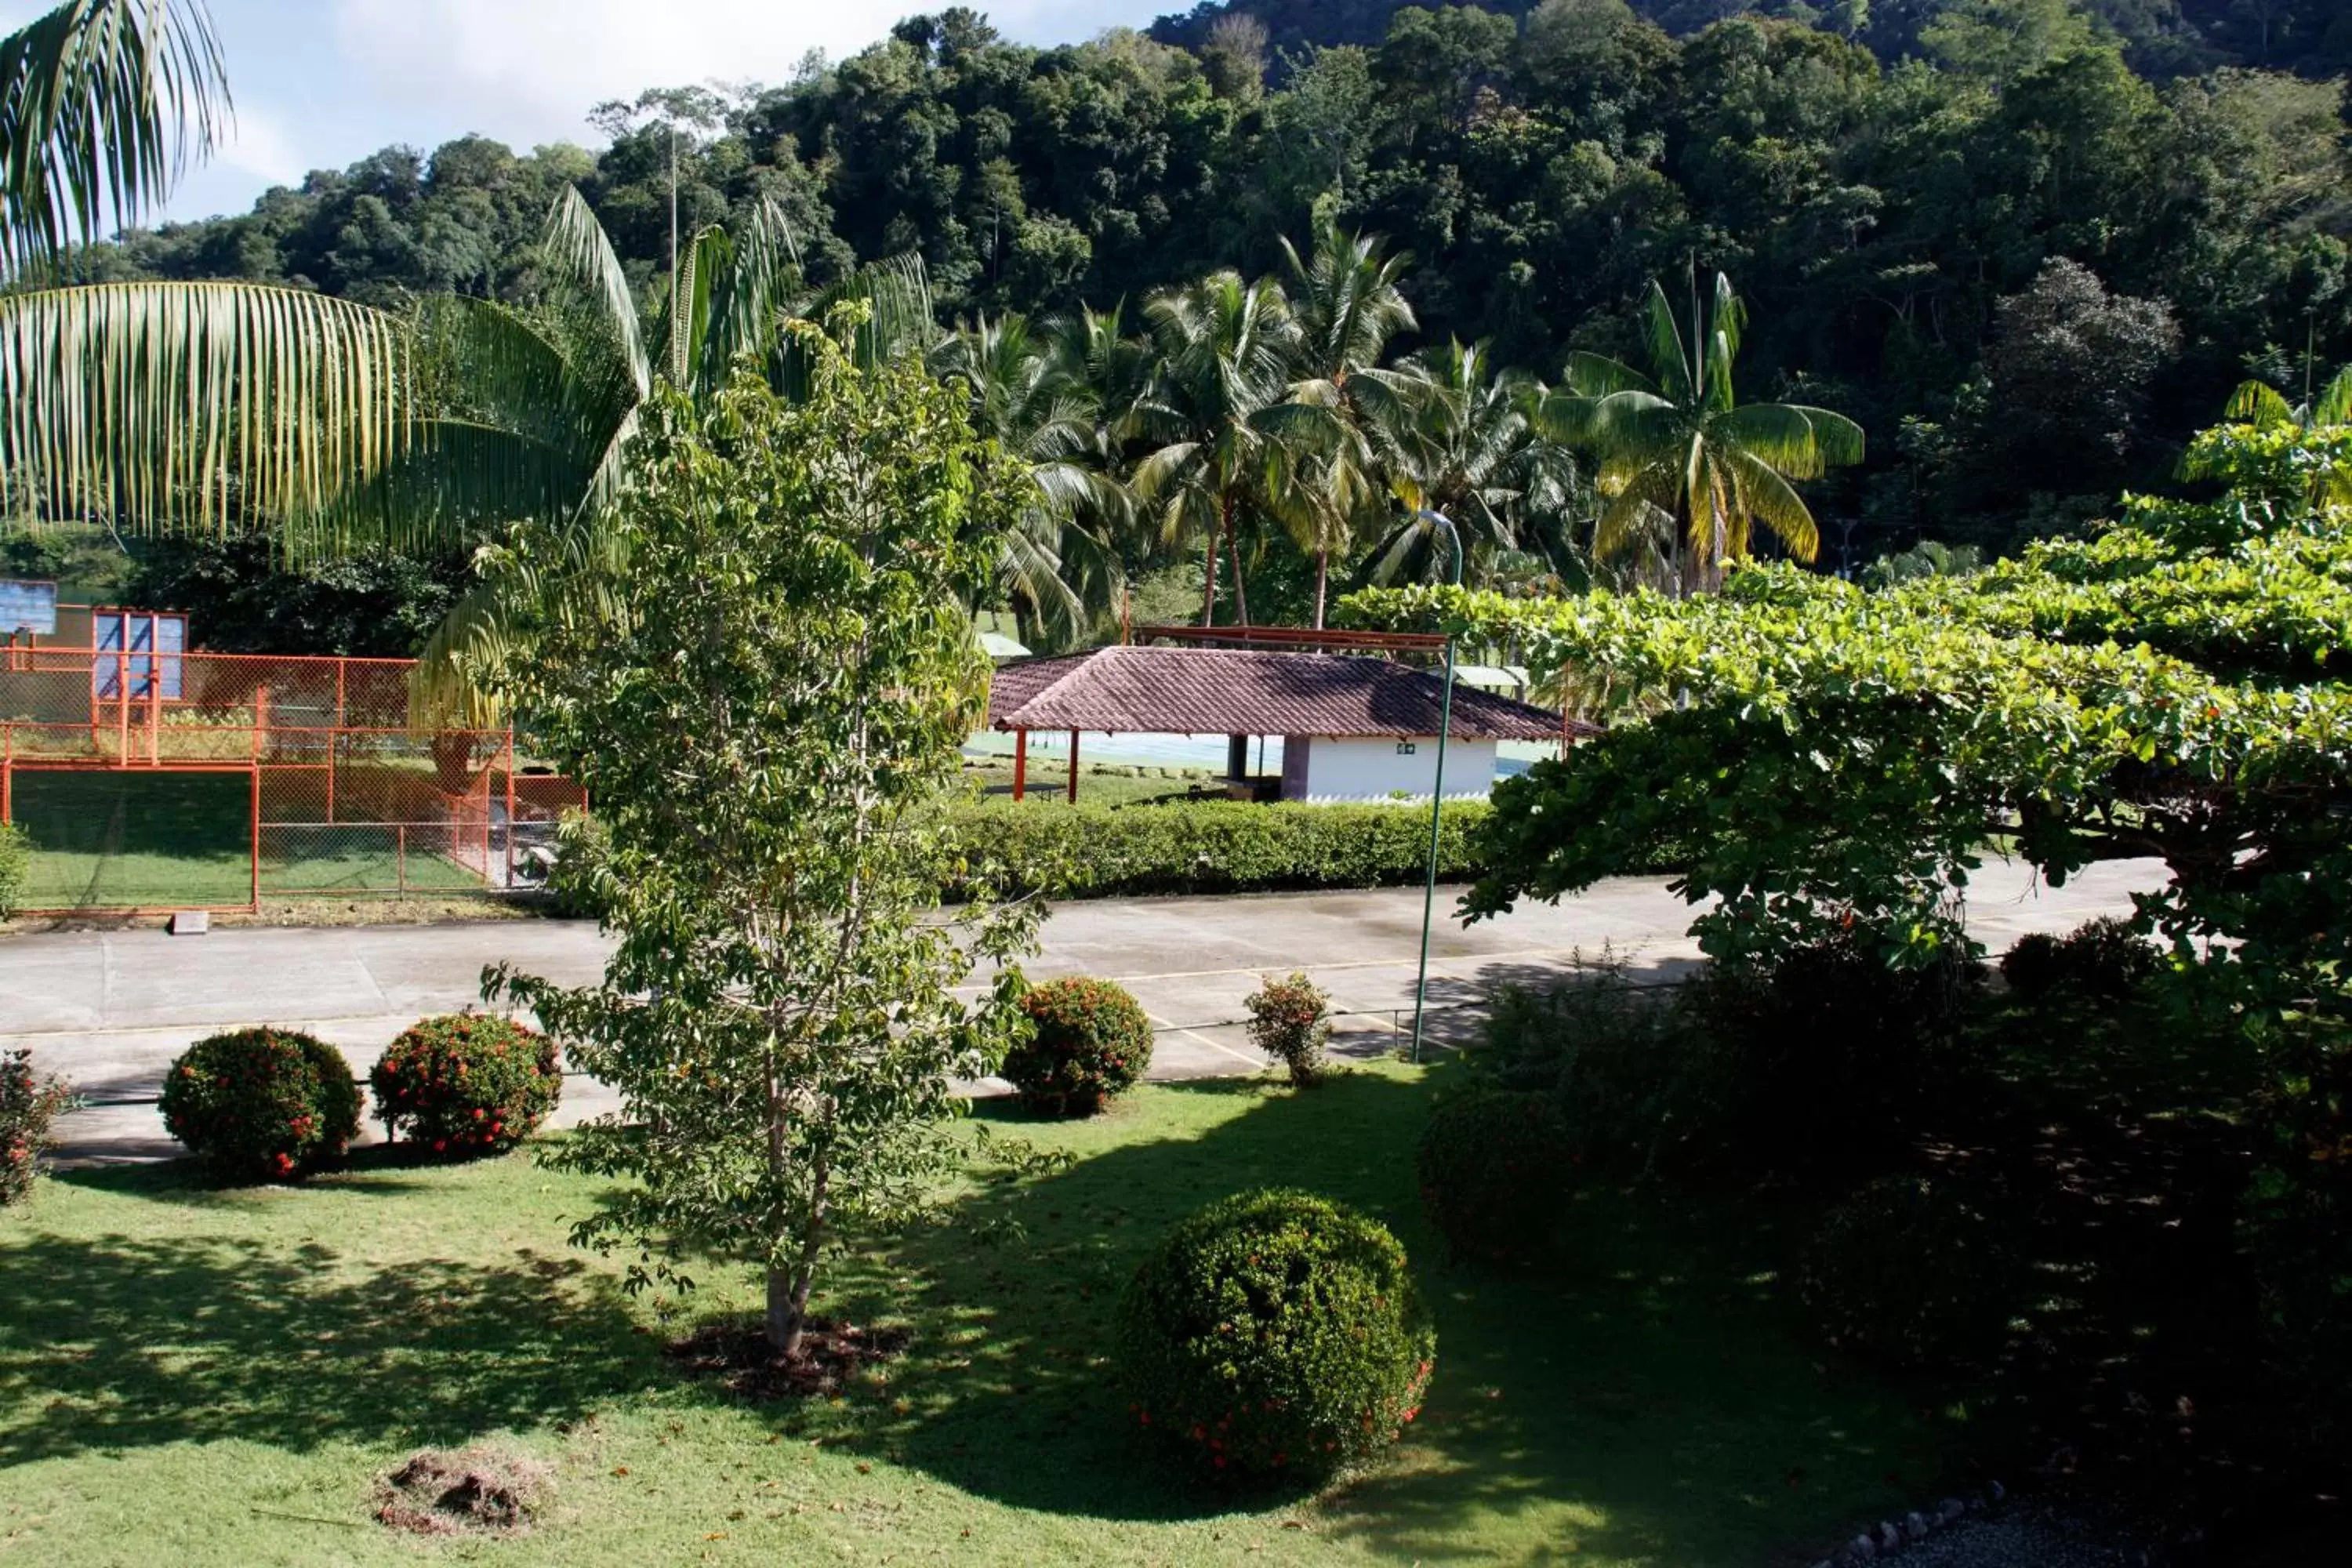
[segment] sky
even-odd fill
[[[945,8],[952,0],[210,0],[236,102],[236,138],[184,180],[162,217],[186,218],[245,210],[270,185],[297,184],[312,168],[341,168],[391,142],[428,150],[463,134],[482,133],[522,149],[562,140],[593,147],[600,140],[584,121],[593,104],[659,86],[784,81],[811,48],[839,59],[882,37],[902,15]],[[1002,0],[980,5],[1004,36],[1021,42],[1045,44],[1080,40],[1114,26],[1142,26],[1161,12],[1190,8],[1185,0]],[[48,9],[56,0],[0,0],[0,34]]]

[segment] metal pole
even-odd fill
[[[1444,763],[1451,724],[1450,714],[1455,671],[1455,640],[1449,630],[1445,642],[1445,661],[1438,744],[1433,780],[1429,842],[1411,1060],[1417,1063],[1421,1058],[1426,996],[1426,980],[1440,840]],[[1459,587],[1464,573],[1464,549],[1455,525],[1443,514],[1423,509],[1417,510],[1412,521],[1443,527],[1454,548],[1453,585]]]

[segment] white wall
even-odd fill
[[[1434,784],[1437,742],[1434,735],[1402,741],[1384,739],[1288,738],[1285,751],[1285,798],[1314,802],[1388,801],[1399,793],[1427,800]],[[1496,743],[1454,741],[1446,749],[1445,798],[1484,798],[1489,795],[1496,773]],[[1304,773],[1304,792],[1294,789],[1293,781]]]

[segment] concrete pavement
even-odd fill
[[[416,927],[222,930],[203,937],[173,937],[154,930],[31,934],[0,940],[0,1048],[22,1045],[90,1100],[142,1101],[154,1095],[169,1061],[192,1040],[226,1026],[266,1023],[306,1028],[342,1048],[361,1072],[393,1037],[418,1017],[478,1003],[480,969],[500,961],[569,984],[598,976],[607,944],[591,924],[547,921]],[[1120,980],[1160,1026],[1151,1076],[1169,1079],[1253,1073],[1265,1066],[1242,1036],[1242,1000],[1265,974],[1304,969],[1332,994],[1341,1050],[1377,1053],[1409,1033],[1422,907],[1418,889],[1075,902],[1061,906],[1043,930],[1043,952],[1024,966],[1034,978],[1084,973]],[[1431,963],[1432,1037],[1457,1037],[1474,1024],[1475,1004],[1499,984],[1550,978],[1606,947],[1641,976],[1670,978],[1697,956],[1684,931],[1694,912],[1656,880],[1626,879],[1466,928],[1446,917],[1455,893],[1442,889]],[[1972,930],[1997,952],[2027,930],[2065,930],[2098,914],[2127,911],[2130,891],[2161,886],[2165,873],[2156,861],[2096,865],[2061,890],[2038,887],[2024,868],[1995,863],[1979,875],[1969,910]],[[68,1157],[147,1157],[174,1152],[151,1104],[95,1105],[61,1125]],[[568,1082],[562,1121],[600,1113],[614,1102],[600,1084]]]

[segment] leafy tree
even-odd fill
[[[2095,37],[2091,21],[2073,0],[1950,0],[1920,32],[1920,41],[1934,58],[1958,69],[2005,84],[2067,55],[2091,47]]]
[[[1791,404],[1738,404],[1732,377],[1745,327],[1745,309],[1727,278],[1717,273],[1707,310],[1694,297],[1686,338],[1661,286],[1652,282],[1647,316],[1650,376],[1612,359],[1581,352],[1569,360],[1566,392],[1545,400],[1541,416],[1552,431],[1596,452],[1603,504],[1593,545],[1596,557],[1618,553],[1661,523],[1675,527],[1696,581],[1708,586],[1718,581],[1722,563],[1747,556],[1753,524],[1761,521],[1798,559],[1811,561],[1819,548],[1813,516],[1789,481],[1820,477],[1829,467],[1862,459],[1864,433],[1853,421],[1826,409]]]
[[[628,546],[635,600],[626,627],[554,628],[514,695],[541,717],[549,748],[594,794],[597,826],[566,840],[619,940],[599,987],[574,988],[499,969],[485,987],[532,1008],[577,1064],[619,1091],[623,1110],[583,1128],[548,1156],[562,1167],[626,1179],[610,1204],[574,1226],[578,1244],[639,1247],[634,1288],[701,1253],[749,1263],[766,1276],[765,1334],[781,1355],[799,1351],[824,1257],[918,1209],[950,1161],[953,1079],[988,1069],[1013,1037],[1026,914],[977,903],[952,922],[934,920],[942,879],[962,858],[932,809],[984,699],[987,668],[972,643],[963,603],[995,570],[992,540],[1031,503],[1026,479],[971,432],[966,398],[903,358],[864,371],[843,344],[802,327],[794,338],[810,363],[807,396],[789,402],[749,369],[701,400],[665,388],[646,404],[614,527]],[[974,964],[1008,964],[981,1001],[956,995]]]

